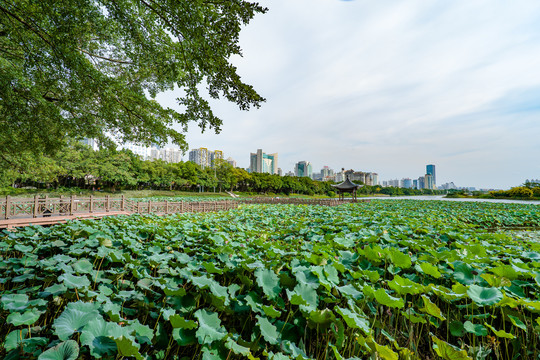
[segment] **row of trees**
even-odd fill
[[[540,199],[540,182],[536,181],[529,181],[527,180],[522,186],[514,187],[508,190],[490,191],[488,195],[493,198],[509,198],[532,199]]]
[[[317,182],[305,177],[283,177],[262,173],[249,173],[243,169],[234,168],[225,162],[221,162],[214,168],[203,168],[191,162],[169,163],[160,160],[152,161],[144,161],[128,150],[101,149],[97,152],[77,141],[50,156],[21,155],[17,158],[12,158],[9,166],[0,167],[0,187],[12,186],[17,188],[29,186],[48,189],[61,187],[68,188],[76,187],[83,189],[109,189],[113,191],[124,189],[140,190],[145,189],[161,189],[195,191],[214,191],[227,190],[262,193],[307,194],[333,194],[331,185],[327,182]]]
[[[240,168],[234,168],[224,161],[218,163],[215,168],[203,168],[191,162],[169,163],[160,160],[152,161],[144,161],[128,150],[103,149],[96,151],[76,141],[59,151],[55,155],[45,156],[20,155],[12,158],[9,166],[0,166],[0,187],[12,186],[18,188],[30,186],[45,189],[69,188],[92,189],[108,189],[114,191],[122,189],[140,190],[145,189],[157,189],[195,191],[219,191],[226,190],[259,193],[322,195],[334,196],[334,190],[329,182],[314,181],[307,177],[284,177],[262,173],[250,173]],[[359,189],[359,194],[383,194],[395,196],[404,195],[435,194],[433,190],[422,190],[374,186],[364,186]]]

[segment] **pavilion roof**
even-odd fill
[[[342,191],[350,191],[358,189],[361,185],[356,184],[351,181],[350,180],[348,176],[347,179],[343,182],[339,184],[335,185],[331,185],[335,188]]]

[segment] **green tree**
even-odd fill
[[[222,121],[214,115],[208,101],[203,97],[218,98],[223,97],[236,104],[244,111],[265,101],[251,86],[242,82],[236,68],[228,60],[234,55],[242,55],[238,45],[239,31],[258,13],[263,13],[267,10],[256,3],[243,0],[212,1],[126,0],[50,0],[46,1],[26,0],[0,0],[0,139],[1,154],[19,152],[23,149],[32,149],[35,153],[55,151],[69,137],[89,137],[105,140],[105,132],[113,133],[121,140],[148,144],[152,143],[163,144],[170,139],[184,150],[188,147],[183,133],[172,128],[177,122],[185,133],[189,121],[195,121],[203,129],[212,128],[219,132]],[[184,94],[177,99],[182,112],[163,107],[153,99],[158,93],[177,88]],[[199,85],[205,83],[209,94],[201,94]]]

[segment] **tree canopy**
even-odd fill
[[[30,149],[36,152],[48,152],[58,148],[68,137],[88,137],[103,140],[106,132],[121,140],[146,144],[163,144],[170,140],[186,151],[185,132],[189,122],[194,121],[204,130],[208,128],[219,132],[222,121],[214,115],[207,99],[224,97],[244,111],[265,101],[250,85],[243,83],[230,59],[234,55],[242,55],[238,43],[240,30],[258,13],[267,12],[260,4],[241,0],[196,0],[192,1],[148,0],[0,0],[0,146],[4,155]],[[154,99],[157,94],[177,87],[182,93],[177,99],[181,112],[160,105]],[[176,123],[180,125],[178,131],[171,127]],[[206,85],[206,93],[201,93],[202,85]]]

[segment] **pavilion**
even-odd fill
[[[344,201],[345,193],[350,193],[352,194],[353,202],[357,202],[357,189],[362,186],[354,183],[349,179],[349,175],[348,174],[345,181],[341,183],[336,185],[331,185],[338,191],[340,200]]]

